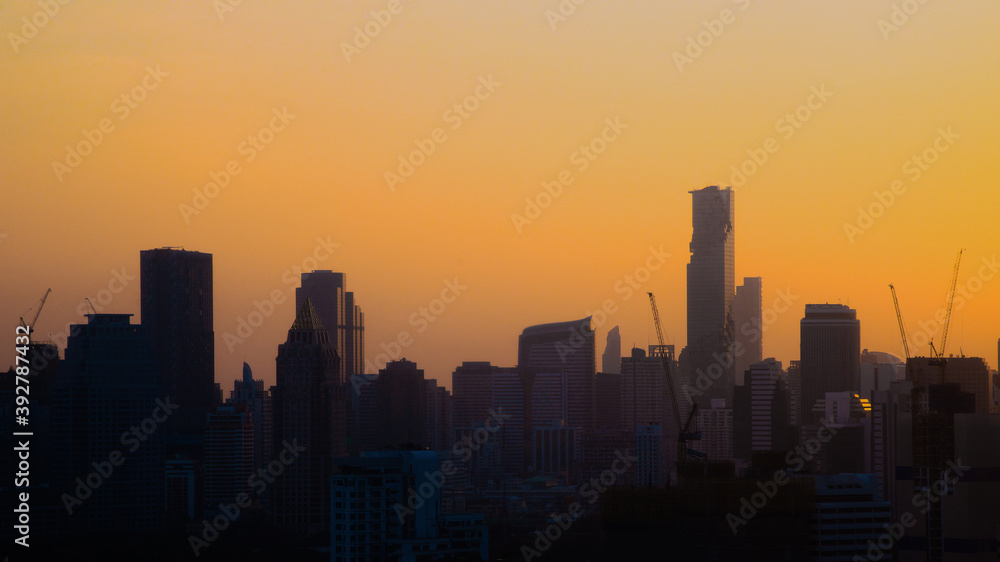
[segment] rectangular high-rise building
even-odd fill
[[[735,349],[741,351],[736,355],[735,364],[736,385],[744,385],[744,376],[749,366],[763,360],[763,352],[762,339],[763,334],[762,317],[762,277],[745,277],[742,285],[737,287],[733,305],[734,333],[735,342],[739,344]]]
[[[591,317],[581,320],[532,326],[524,329],[519,338],[518,367],[522,374],[528,375],[542,373],[564,373],[566,377],[566,392],[567,416],[566,425],[579,428],[585,432],[594,426],[594,389],[596,376],[595,335],[591,328]]]
[[[816,421],[813,417],[813,409],[817,401],[830,392],[858,392],[860,385],[860,324],[855,310],[841,304],[806,304],[804,317],[800,323],[800,363],[801,395],[799,423],[803,425]]]
[[[252,472],[257,468],[254,464],[254,425],[249,407],[245,404],[217,406],[208,416],[205,440],[205,482],[204,486],[205,508],[210,511],[218,510],[220,505],[227,505],[235,501],[240,493],[252,493],[248,481]]]
[[[309,298],[327,331],[341,358],[340,381],[348,381],[354,374],[366,374],[364,362],[364,331],[363,314],[360,307],[355,304],[354,293],[346,291],[346,273],[327,270],[318,270],[301,274],[301,287],[296,288],[296,308],[301,309],[306,298]]]
[[[213,302],[213,270],[211,254],[171,248],[140,251],[141,321],[152,341],[156,359],[163,375],[167,395],[180,406],[175,416],[166,422],[168,434],[202,435],[207,416],[215,401]]]
[[[735,376],[735,365],[731,356],[734,335],[733,306],[735,287],[734,192],[729,188],[721,189],[717,186],[710,186],[693,192],[693,232],[690,245],[691,259],[687,267],[687,348],[682,364],[696,383],[699,378],[710,377],[712,384],[698,399],[703,407],[707,406],[712,398],[725,398],[731,402]],[[715,369],[721,369],[721,374],[712,376]]]
[[[73,509],[60,531],[133,534],[161,529],[164,522],[165,502],[165,436],[157,427],[182,412],[173,396],[167,398],[154,354],[144,327],[130,322],[131,314],[90,314],[86,325],[74,325],[69,336],[64,360],[52,385],[53,397],[52,439],[54,492],[63,494],[61,504]],[[73,491],[80,488],[77,478],[87,478],[102,463],[114,472],[82,500]],[[108,455],[116,455],[126,460],[112,467]]]

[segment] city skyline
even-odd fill
[[[85,320],[86,296],[105,312],[139,314],[139,250],[176,245],[214,255],[216,376],[220,383],[240,374],[244,358],[267,384],[274,383],[274,348],[294,318],[295,266],[346,272],[365,314],[367,360],[406,331],[413,341],[401,354],[450,387],[450,373],[466,359],[511,365],[522,327],[585,316],[613,298],[620,310],[595,330],[599,342],[617,324],[626,350],[655,340],[644,291],[657,293],[666,334],[679,351],[686,343],[685,270],[690,228],[688,191],[718,184],[738,191],[735,277],[763,276],[765,310],[786,289],[798,296],[793,313],[779,314],[765,336],[765,356],[796,360],[798,322],[804,303],[842,302],[858,310],[865,348],[901,354],[888,284],[895,283],[909,331],[918,332],[945,300],[955,251],[967,249],[959,282],[973,297],[953,315],[949,350],[994,359],[996,334],[991,312],[1000,309],[1000,283],[977,277],[984,260],[996,265],[997,239],[988,226],[1000,201],[998,147],[992,68],[1000,43],[990,24],[1000,13],[996,3],[974,2],[957,9],[930,2],[901,19],[889,3],[769,4],[740,1],[673,6],[588,2],[559,17],[558,5],[409,4],[384,25],[373,23],[372,7],[304,3],[293,9],[247,3],[220,13],[211,5],[179,7],[140,3],[128,10],[66,5],[30,38],[21,28],[40,8],[30,1],[3,5],[3,30],[23,38],[0,49],[2,119],[12,134],[0,141],[0,180],[9,212],[0,217],[3,300],[0,315],[14,322],[53,288],[38,325],[40,338]],[[670,256],[627,301],[614,288],[661,248]],[[284,300],[243,342],[226,346],[229,335],[277,290]],[[418,316],[455,280],[467,288],[431,322]],[[423,146],[403,183],[386,179]],[[77,162],[65,147],[99,143]],[[381,30],[366,43],[355,34],[367,26]],[[184,26],[189,40],[177,42],[173,25]],[[216,195],[204,191],[211,181],[227,184]],[[859,207],[881,216],[859,219]]]

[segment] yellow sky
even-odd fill
[[[598,330],[598,356],[608,328],[620,324],[624,350],[655,339],[645,291],[655,291],[670,339],[682,346],[685,338],[685,273],[691,229],[690,190],[717,183],[736,187],[737,276],[763,276],[766,307],[786,288],[797,298],[765,334],[765,353],[786,362],[798,357],[798,323],[806,302],[845,302],[859,310],[863,347],[899,353],[900,344],[887,284],[895,282],[911,338],[943,303],[956,251],[966,249],[960,281],[972,298],[954,313],[948,348],[996,362],[1000,276],[977,283],[982,265],[1000,252],[997,230],[1000,124],[996,2],[761,2],[748,0],[703,2],[569,1],[548,1],[245,2],[223,12],[221,2],[73,2],[66,4],[8,0],[1,6],[0,105],[0,260],[0,314],[10,326],[52,286],[37,330],[55,335],[80,317],[87,295],[106,311],[139,313],[139,250],[173,245],[214,254],[217,378],[228,392],[244,358],[271,384],[276,351],[294,317],[293,286],[283,281],[325,242],[340,244],[318,267],[344,272],[366,314],[368,359],[404,331],[413,341],[401,353],[444,382],[463,359],[515,364],[517,335],[527,325],[579,318],[612,300],[616,310]],[[243,343],[226,345],[225,336],[276,290],[286,297]],[[661,247],[672,256],[628,297],[614,289]],[[453,280],[469,287],[425,325],[410,320]],[[875,192],[892,191],[898,192],[883,215],[859,226],[858,207],[879,209]],[[198,199],[213,176],[229,176],[227,187]],[[542,183],[558,181],[564,169],[562,193],[549,200]],[[547,205],[532,215],[525,198]],[[733,177],[733,167],[746,166],[749,178]],[[580,146],[604,150],[587,160]],[[400,156],[417,165],[400,171]]]

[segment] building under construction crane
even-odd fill
[[[670,365],[670,357],[665,353],[661,353],[665,380],[665,385],[670,398],[670,404],[672,411],[672,415],[677,431],[677,471],[678,475],[682,474],[684,466],[688,461],[688,455],[699,458],[704,459],[705,455],[688,447],[686,442],[701,439],[701,433],[689,431],[691,424],[697,411],[697,405],[693,404],[690,412],[685,421],[682,423],[677,395],[679,386],[676,375]],[[666,345],[655,297],[652,292],[648,293],[650,301],[658,343],[661,349],[666,349]]]

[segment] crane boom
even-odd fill
[[[943,328],[939,358],[944,356],[947,340],[951,315],[953,307],[954,296],[956,291],[958,277],[962,256],[965,249],[961,249],[958,254],[955,262],[952,280],[947,299],[946,310],[946,316]]]
[[[896,293],[893,284],[889,285],[892,296],[902,341],[906,360],[910,360],[910,354],[907,339]]]
[[[674,383],[674,374],[670,367],[670,358],[666,352],[666,346],[654,293],[648,292],[656,330],[658,342],[663,352],[661,356],[667,389],[670,397],[673,415],[678,433],[678,439],[677,443],[678,451],[677,457],[678,469],[685,463],[688,452],[687,445],[687,440],[699,439],[700,435],[689,433],[688,430],[696,411],[698,405],[694,404],[686,422],[682,423],[676,392],[677,387]],[[691,454],[700,458],[705,458],[703,454],[692,450]]]
[[[34,326],[39,316],[48,296],[51,292],[51,288],[48,288],[46,292],[43,296],[33,318],[30,323],[26,323],[23,317],[20,318],[20,324],[29,330],[29,332],[34,330],[30,327]]]

